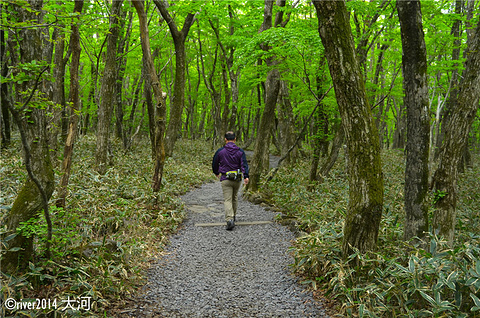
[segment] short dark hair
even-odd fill
[[[230,131],[229,131],[225,133],[225,139],[231,141],[231,140],[235,140],[236,137],[234,132]]]

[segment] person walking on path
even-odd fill
[[[241,186],[242,174],[244,179],[244,185],[248,184],[249,178],[249,169],[245,153],[243,150],[236,145],[236,140],[235,133],[231,131],[225,132],[225,145],[216,151],[212,161],[212,168],[213,172],[220,180],[224,197],[225,219],[227,223],[226,230],[233,230],[234,226],[238,203],[238,192]]]

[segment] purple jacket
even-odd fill
[[[217,150],[213,158],[212,163],[212,170],[215,175],[221,174],[220,182],[226,179],[226,172],[235,170],[240,169],[243,174],[243,178],[249,178],[249,169],[248,164],[246,158],[245,152],[240,148],[233,142],[227,142],[225,146]]]

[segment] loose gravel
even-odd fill
[[[216,223],[224,221],[223,199],[220,182],[206,184],[201,187],[182,196],[189,213],[182,229],[173,237],[165,255],[148,272],[149,282],[143,299],[132,314],[136,317],[289,317],[328,317],[321,305],[299,283],[297,278],[290,272],[289,267],[293,260],[288,251],[294,236],[288,229],[276,223],[255,225],[236,226],[233,231],[226,231],[225,226],[201,227],[194,225],[201,223]],[[272,221],[275,214],[240,198],[237,215],[237,221]]]

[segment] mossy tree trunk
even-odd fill
[[[355,248],[362,252],[374,250],[376,246],[383,205],[383,180],[381,168],[380,149],[377,130],[366,95],[361,71],[356,56],[349,18],[344,1],[314,1],[319,23],[319,34],[325,48],[325,52],[333,82],[344,129],[348,155],[349,195],[349,200],[344,228],[344,236],[342,249],[345,256],[350,255]]]
[[[402,49],[402,63],[404,79],[404,102],[407,112],[407,132],[405,184],[405,192],[404,196],[405,206],[405,218],[404,239],[408,240],[417,237],[422,238],[428,230],[428,204],[429,152],[430,120],[429,110],[426,47],[424,39],[420,1],[397,1],[397,9],[401,27]]]
[[[434,233],[446,239],[452,244],[454,239],[456,220],[456,210],[458,166],[459,162],[462,158],[470,130],[478,109],[480,100],[480,21],[475,30],[475,34],[468,43],[467,56],[465,67],[459,87],[457,105],[451,112],[451,116],[445,129],[445,134],[443,143],[440,150],[440,159],[439,166],[435,173],[433,180],[434,194],[434,212],[432,226]]]
[[[30,75],[37,79],[15,84],[16,105],[21,105],[21,109],[10,104],[10,110],[21,133],[22,141],[25,151],[25,163],[29,172],[29,177],[19,192],[5,220],[7,231],[6,236],[16,233],[21,222],[26,222],[30,220],[37,221],[39,217],[39,211],[45,207],[54,190],[54,174],[47,142],[47,120],[46,111],[40,107],[42,102],[35,97],[42,94],[35,91],[40,81],[40,74],[31,73]],[[18,268],[26,267],[33,256],[34,248],[34,237],[19,233],[14,238],[8,241],[8,249],[14,249],[1,256],[1,267],[3,272],[12,273]],[[22,54],[17,57],[18,52],[11,51],[12,60],[21,63],[28,63],[34,61],[43,61],[42,50],[37,49],[42,47],[44,29],[39,28],[24,28],[18,30],[17,43]],[[43,1],[29,1],[30,8],[21,7],[13,4],[16,14],[14,18],[19,22],[29,21],[41,25],[43,21]],[[49,224],[48,208],[45,214]],[[28,92],[28,98],[21,92]]]

